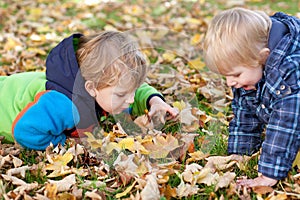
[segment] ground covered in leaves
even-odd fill
[[[246,176],[252,178],[257,177],[257,167],[258,153],[242,160],[226,155],[227,127],[232,115],[230,108],[231,93],[222,78],[206,70],[201,55],[201,43],[211,17],[221,9],[233,6],[243,6],[262,9],[270,14],[277,10],[285,11],[299,17],[299,3],[294,0],[288,2],[270,1],[265,2],[259,0],[251,1],[237,0],[207,1],[203,0],[195,1],[112,1],[108,2],[99,0],[71,1],[37,0],[2,0],[0,4],[0,75],[4,76],[26,71],[45,71],[45,60],[49,51],[64,38],[75,32],[90,34],[105,30],[114,30],[127,31],[138,40],[143,51],[149,60],[149,72],[147,81],[165,95],[166,101],[181,111],[178,118],[163,125],[159,120],[149,124],[146,115],[133,120],[125,116],[112,116],[101,119],[102,127],[93,133],[86,133],[87,138],[75,139],[68,139],[65,145],[56,147],[49,146],[46,151],[31,151],[23,149],[16,144],[0,144],[0,198],[7,199],[144,199],[300,199],[300,173],[297,169],[298,162],[287,178],[273,187],[260,187],[249,190],[236,187],[235,180]]]

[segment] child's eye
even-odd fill
[[[125,97],[126,94],[115,94],[119,97]]]

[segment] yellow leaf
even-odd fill
[[[169,133],[166,137],[158,135],[155,137],[153,137],[153,143],[145,143],[144,146],[150,153],[150,157],[153,158],[166,158],[169,153],[173,150],[179,147],[179,143],[177,139],[173,136],[170,134]]]
[[[190,158],[188,158],[186,162],[189,163],[193,161],[197,161],[202,160],[208,157],[209,155],[210,154],[206,154],[199,150],[198,151],[191,153],[189,153]]]
[[[46,193],[48,198],[52,199],[56,197],[57,193],[57,188],[56,184],[46,183],[45,189],[45,193]]]
[[[200,25],[201,23],[202,22],[198,19],[194,18],[187,18],[186,22],[189,24]]]
[[[34,35],[33,33],[30,37],[31,41],[36,42],[45,42],[46,41],[46,37],[43,35],[38,35],[34,33]]]
[[[121,149],[119,149],[119,147],[117,143],[115,142],[112,142],[108,143],[109,144],[105,147],[105,151],[108,155],[109,154],[114,150],[118,151],[119,153]]]
[[[136,183],[136,181],[134,181],[132,185],[126,188],[126,190],[120,193],[116,194],[115,198],[116,196],[116,198],[120,198],[127,195],[132,189],[135,185]]]
[[[179,103],[179,101],[175,101],[172,105],[174,105],[172,106],[179,109],[179,111],[182,111],[185,107],[186,109],[186,105],[184,101],[182,99]]]
[[[196,59],[189,61],[188,64],[192,69],[201,70],[203,70],[206,65],[205,64],[200,58],[196,58]]]
[[[29,52],[33,52],[41,55],[46,55],[47,54],[46,51],[43,50],[38,48],[29,48],[27,49]]]
[[[300,150],[297,154],[297,155],[293,163],[293,167],[295,167],[297,165],[298,168],[300,168]]]
[[[88,132],[84,132],[84,134],[88,137],[87,141],[90,145],[92,148],[93,149],[101,148],[102,146],[102,141],[100,139],[96,139],[92,133]]]
[[[60,170],[54,170],[53,172],[46,176],[49,178],[52,178],[62,176],[66,176],[64,175],[70,174],[73,172],[69,169],[64,170],[64,169],[62,166]]]
[[[7,38],[7,40],[5,44],[4,45],[4,50],[9,50],[21,48],[22,44],[18,41],[15,39],[11,38]]]
[[[201,39],[202,41],[203,35],[204,34],[197,34],[199,33],[196,34],[191,38],[190,43],[192,45],[198,45],[196,44],[200,43]]]
[[[43,12],[41,8],[31,8],[29,11],[31,15],[38,16],[40,16]]]
[[[171,52],[165,52],[162,56],[165,61],[167,62],[171,62],[176,58],[176,54],[175,54]]]
[[[134,149],[134,138],[126,138],[122,140],[118,143],[119,148],[123,149],[127,149],[133,151]]]
[[[52,159],[53,161],[53,163],[46,165],[45,168],[47,170],[61,170],[62,167],[67,166],[68,163],[73,159],[73,155],[70,153],[68,152],[63,155],[64,156],[58,155]]]
[[[132,152],[138,151],[143,154],[149,154],[149,151],[146,150],[144,146],[142,146],[140,142],[134,140],[134,138],[126,138],[122,140],[118,143],[118,148],[121,149],[127,149],[131,151]]]

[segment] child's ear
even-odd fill
[[[96,89],[94,83],[91,81],[86,81],[85,84],[85,88],[88,93],[93,97],[97,96],[96,95],[96,90],[95,92]]]
[[[270,49],[268,48],[263,48],[259,53],[260,58],[259,63],[264,65],[270,53]]]

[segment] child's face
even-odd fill
[[[227,85],[231,87],[238,88],[244,88],[245,90],[249,90],[256,89],[255,86],[259,81],[262,77],[263,70],[262,66],[255,67],[243,66],[235,66],[237,67],[233,67],[231,72],[228,72],[221,75],[224,75],[226,77]]]
[[[110,113],[113,114],[118,114],[120,113],[124,110],[129,107],[130,104],[134,102],[135,90],[133,91],[128,91],[128,89],[124,87],[118,86],[110,86],[112,87],[108,87],[98,90],[96,90],[96,96],[95,98],[97,102],[105,111]]]

